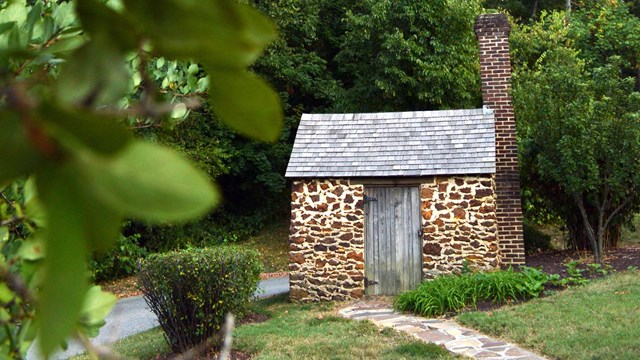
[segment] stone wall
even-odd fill
[[[494,183],[490,176],[484,177],[437,177],[430,182],[421,184],[422,223],[423,227],[423,277],[427,279],[432,278],[439,274],[455,272],[460,270],[466,260],[472,268],[489,269],[498,267],[500,262],[497,237],[496,211],[493,187]]]
[[[364,185],[338,179],[294,181],[292,195],[290,239],[290,298],[295,301],[345,300],[364,296],[364,235],[365,221],[363,207]],[[500,259],[497,235],[496,204],[494,193],[494,179],[490,176],[467,176],[463,177],[438,177],[426,178],[420,187],[423,237],[423,278],[428,279],[438,275],[459,271],[467,261],[472,268],[491,269],[499,267]]]
[[[296,301],[344,300],[363,297],[364,292],[364,236],[363,185],[351,185],[348,180],[308,180],[293,182],[291,210],[290,247],[290,299]]]

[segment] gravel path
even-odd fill
[[[102,345],[112,343],[118,340],[150,329],[159,325],[156,316],[149,309],[142,296],[137,296],[119,300],[110,314],[106,317],[106,325],[101,328],[98,336],[92,340],[92,343]],[[288,277],[279,277],[277,278],[270,278],[260,281],[258,289],[254,295],[258,298],[263,298],[289,292],[289,282]],[[75,341],[70,341],[67,351],[59,351],[50,357],[54,360],[66,359],[74,355],[84,352],[84,347]],[[42,359],[36,351],[38,344],[34,344],[29,350],[27,354],[27,360],[37,360]]]

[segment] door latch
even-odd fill
[[[364,277],[364,284],[365,288],[371,285],[377,285],[378,283],[378,281],[368,279],[367,277]]]

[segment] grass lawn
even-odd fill
[[[636,271],[615,274],[592,282],[586,286],[573,288],[545,298],[536,299],[520,305],[512,306],[490,312],[470,312],[459,315],[458,321],[487,334],[496,336],[512,341],[551,358],[564,359],[639,359],[640,352],[640,273]]]
[[[621,238],[621,246],[629,245],[634,244],[640,244],[640,214],[636,214],[632,222],[636,229],[635,233],[626,227],[622,227]]]
[[[381,330],[369,322],[348,320],[337,316],[332,303],[309,304],[289,304],[285,295],[255,302],[252,308],[254,312],[272,315],[267,322],[239,326],[234,333],[234,349],[252,354],[252,359],[424,359],[453,359],[457,358],[438,346],[417,341],[408,335],[389,329]],[[169,350],[161,331],[157,328],[122,340],[114,344],[114,350],[124,358],[146,360],[155,358],[160,354],[167,354]],[[90,359],[85,356],[80,356],[73,359]]]
[[[268,273],[273,272],[277,272],[288,271],[289,259],[289,247],[288,243],[289,227],[289,221],[287,218],[286,221],[279,220],[268,226],[258,234],[247,239],[237,243],[237,245],[259,251],[261,260],[263,264],[263,271]]]

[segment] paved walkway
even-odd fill
[[[487,360],[509,360],[513,359],[524,360],[546,360],[545,358],[506,342],[494,339],[469,329],[463,327],[451,320],[425,318],[396,312],[390,308],[370,308],[359,306],[350,306],[339,311],[341,316],[357,320],[369,320],[378,326],[389,327],[406,332],[421,340],[445,346],[451,352],[473,358]]]

